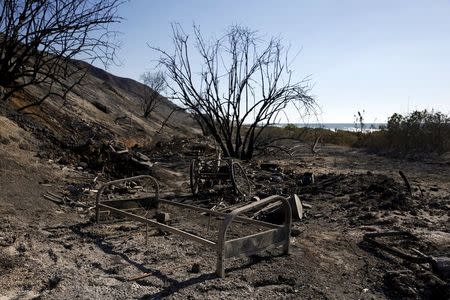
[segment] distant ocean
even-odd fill
[[[296,124],[292,124],[299,128],[305,128],[303,127],[312,128],[322,128],[334,131],[338,130],[351,131],[360,131],[359,124],[355,125],[354,123],[298,123]],[[386,126],[388,124],[384,123],[366,123],[365,125],[364,123],[363,131],[369,132],[370,131],[375,131],[380,130],[381,125],[382,126]],[[284,127],[288,124],[280,124],[280,127]]]

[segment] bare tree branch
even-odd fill
[[[171,82],[169,89],[172,95],[172,99],[177,101],[191,113],[202,127],[207,129],[217,142],[226,156],[250,159],[253,155],[256,142],[266,127],[277,122],[279,115],[289,109],[304,111],[315,110],[315,100],[309,93],[308,81],[302,80],[295,82],[292,78],[292,72],[289,68],[287,53],[279,38],[273,38],[265,42],[257,36],[256,32],[242,26],[232,26],[223,37],[208,41],[204,39],[198,27],[194,26],[193,43],[189,42],[189,37],[178,24],[172,24],[174,51],[171,55],[162,49],[149,46],[160,54],[158,62]],[[191,65],[192,56],[191,51],[193,47],[201,61],[201,71],[196,73]]]

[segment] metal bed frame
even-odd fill
[[[288,200],[284,197],[276,195],[265,198],[238,208],[228,213],[219,212],[196,206],[166,200],[159,197],[160,192],[157,180],[150,176],[146,175],[141,175],[112,181],[105,184],[99,189],[96,200],[96,219],[99,223],[101,210],[108,211],[135,221],[154,226],[162,230],[176,234],[188,239],[199,243],[211,249],[216,251],[217,256],[216,267],[216,274],[221,277],[225,277],[225,260],[231,258],[245,256],[249,256],[271,248],[282,247],[283,254],[289,254],[291,224],[292,222],[292,214],[291,207]],[[221,222],[217,235],[218,237],[217,242],[212,241],[205,238],[143,216],[138,215],[122,209],[111,206],[111,203],[119,201],[149,201],[156,204],[157,210],[160,204],[166,204],[203,213],[207,215],[217,217]],[[102,201],[101,198],[106,189],[118,184],[143,179],[149,180],[153,185],[155,197],[128,198]],[[267,205],[276,202],[281,202],[282,207],[284,214],[284,224],[278,225],[257,220],[251,219],[242,215],[244,213]],[[234,221],[245,223],[258,225],[265,228],[265,230],[257,233],[233,239],[227,239],[227,232]]]

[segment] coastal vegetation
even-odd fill
[[[289,139],[295,139],[306,142],[313,142],[320,137],[320,143],[348,146],[367,149],[368,151],[398,157],[404,157],[428,155],[440,155],[446,152],[450,151],[450,116],[440,112],[423,110],[424,111],[417,111],[404,115],[396,113],[389,118],[386,126],[382,126],[379,130],[373,131],[367,131],[359,130],[355,131],[339,130],[331,130],[323,128],[299,128],[292,124],[289,124],[282,128],[277,128],[273,127],[267,134]]]

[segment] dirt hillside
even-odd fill
[[[21,127],[34,134],[39,140],[60,146],[72,146],[81,144],[90,138],[97,141],[104,140],[113,140],[121,142],[130,147],[136,144],[140,145],[152,142],[161,138],[169,138],[175,136],[188,136],[199,132],[190,116],[182,111],[176,111],[169,120],[166,127],[159,133],[163,121],[177,106],[165,98],[162,99],[160,104],[147,120],[142,117],[141,103],[144,96],[144,85],[132,79],[118,77],[98,68],[78,61],[89,69],[81,85],[76,86],[67,96],[65,101],[56,97],[50,97],[41,106],[28,108],[23,113],[17,114],[15,110],[35,100],[39,96],[46,92],[38,87],[32,87],[17,95],[7,103],[0,106],[1,114],[7,117]]]

